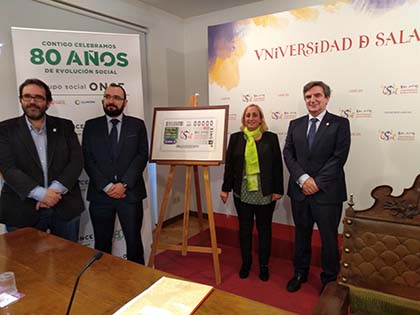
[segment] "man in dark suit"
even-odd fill
[[[123,87],[115,84],[111,84],[105,91],[102,102],[105,115],[87,121],[84,128],[82,145],[85,162],[85,170],[90,177],[87,198],[90,202],[89,209],[95,237],[95,248],[111,254],[115,219],[117,213],[125,237],[127,248],[127,259],[144,265],[144,256],[141,235],[141,229],[143,217],[143,200],[146,196],[145,184],[142,175],[148,160],[148,143],[146,129],[143,120],[124,115],[123,110],[127,104],[126,93]]]
[[[306,84],[303,89],[304,98],[309,115],[304,116],[290,122],[284,149],[284,159],[290,174],[288,194],[292,202],[292,210],[295,227],[294,277],[288,282],[287,289],[290,293],[300,289],[302,283],[307,282],[311,256],[311,243],[313,224],[317,224],[321,236],[322,248],[321,262],[322,266],[321,281],[324,288],[327,283],[336,279],[339,271],[339,256],[337,236],[337,231],[342,212],[342,204],[347,198],[345,176],[343,168],[348,156],[350,147],[350,129],[348,120],[325,111],[331,95],[330,87],[321,81],[313,81]]]
[[[2,190],[0,202],[0,222],[5,224],[8,231],[23,227],[32,227],[45,231],[49,229],[52,234],[74,241],[78,241],[80,214],[84,209],[78,179],[83,167],[83,162],[81,148],[74,130],[74,124],[69,120],[46,115],[47,110],[52,100],[52,96],[48,85],[37,79],[28,79],[19,86],[19,96],[24,115],[4,121],[0,123],[0,170],[5,182]]]

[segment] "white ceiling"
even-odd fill
[[[209,13],[216,11],[230,8],[251,3],[264,1],[262,0],[140,0],[140,1],[148,4],[172,14],[177,16],[181,18],[187,18],[201,15]]]

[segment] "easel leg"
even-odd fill
[[[214,219],[212,204],[211,195],[210,183],[208,166],[203,166],[203,171],[205,190],[206,199],[208,214],[209,228],[210,230],[211,244],[213,260],[214,271],[215,273],[216,283],[218,286],[221,282],[220,266],[219,261],[217,242],[216,235]]]
[[[184,199],[183,223],[182,240],[182,256],[186,256],[187,254],[188,239],[189,229],[189,219],[190,203],[191,181],[191,174],[192,166],[187,166],[186,171],[185,178]]]
[[[155,231],[153,243],[148,265],[149,267],[153,267],[154,265],[154,260],[157,249],[161,231],[169,199],[171,187],[173,182],[175,166],[171,164],[169,175],[166,184],[165,188],[164,195],[161,206],[159,212],[158,224]]]
[[[198,166],[195,165],[194,168],[194,173],[195,191],[196,197],[197,211],[199,227],[200,232],[204,231],[203,230],[203,217],[202,213],[201,194],[200,187],[198,170]]]

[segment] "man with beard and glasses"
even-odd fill
[[[19,86],[19,97],[23,112],[22,116],[6,120],[0,123],[0,171],[5,180],[0,199],[0,222],[6,224],[6,228],[9,232],[23,227],[32,227],[45,231],[49,230],[53,234],[77,242],[79,231],[80,214],[84,209],[78,179],[83,167],[82,151],[72,121],[45,114],[52,101],[52,95],[48,85],[38,79],[28,79]]]
[[[115,219],[117,214],[125,237],[127,248],[127,259],[144,265],[144,258],[141,231],[143,216],[143,200],[146,196],[145,184],[142,175],[148,160],[148,143],[145,125],[142,119],[124,115],[123,111],[127,104],[126,93],[123,87],[112,83],[106,88],[103,98],[102,103],[105,116],[98,117],[87,121],[84,128],[82,145],[85,162],[85,170],[90,177],[87,198],[90,202],[89,210],[95,237],[95,248],[111,254]]]

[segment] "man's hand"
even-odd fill
[[[112,187],[108,190],[107,195],[110,197],[116,199],[121,199],[126,197],[126,193],[125,195],[126,189],[122,183],[116,183],[111,186]]]
[[[304,183],[302,187],[302,191],[304,194],[305,195],[312,195],[319,191],[319,189],[315,181],[312,177],[309,177]]]
[[[228,192],[223,192],[223,190],[220,194],[220,197],[223,203],[227,203],[226,202],[228,198],[229,194]]]
[[[60,201],[62,197],[61,194],[60,190],[52,189],[48,189],[45,195],[43,200],[40,202],[48,207],[48,208],[53,207]]]
[[[274,193],[272,195],[272,201],[276,201],[281,199],[282,197],[282,195]]]
[[[42,202],[38,201],[36,205],[36,209],[37,211],[41,209],[42,208],[48,208],[50,207],[46,204]]]

